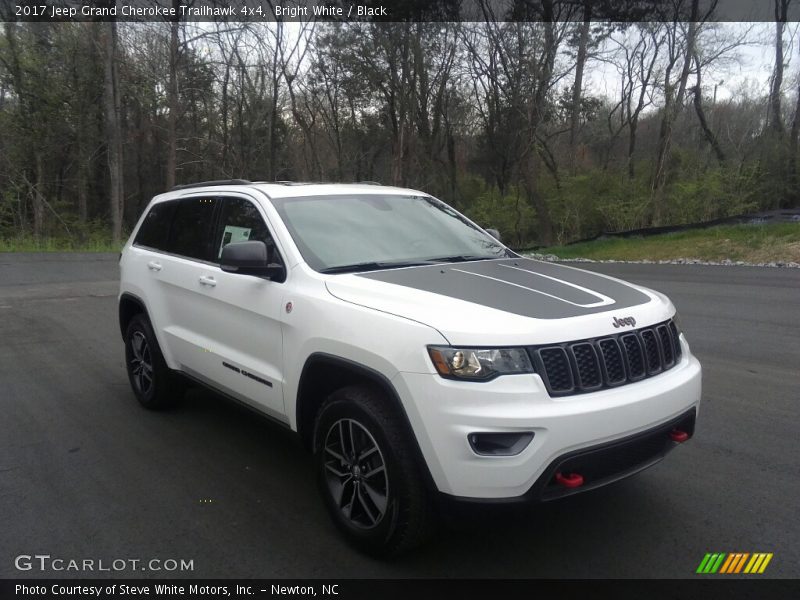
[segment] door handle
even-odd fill
[[[202,275],[199,279],[199,284],[211,287],[215,287],[217,283],[213,277],[203,276]]]
[[[152,261],[147,264],[148,268],[152,271],[156,271],[157,272],[162,270],[162,265],[156,261]]]

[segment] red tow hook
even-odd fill
[[[689,439],[690,435],[686,432],[678,429],[673,429],[669,435],[672,441],[679,443],[682,443]]]
[[[571,473],[567,475],[557,472],[555,475],[556,482],[564,487],[569,488],[576,488],[582,486],[584,482],[583,476],[579,474],[575,473]]]

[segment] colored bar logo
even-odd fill
[[[695,573],[702,574],[762,574],[773,557],[773,553],[706,553]]]

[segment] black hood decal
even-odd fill
[[[451,297],[511,313],[539,319],[556,319],[626,308],[647,303],[650,297],[631,286],[590,272],[535,260],[519,258],[426,266],[363,273],[358,276]]]

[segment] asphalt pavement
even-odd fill
[[[658,465],[629,480],[593,492],[513,512],[481,510],[439,533],[431,545],[394,561],[378,561],[356,553],[341,540],[318,499],[309,457],[290,433],[209,392],[193,389],[179,408],[161,414],[141,409],[128,388],[117,318],[118,256],[103,254],[0,254],[0,577],[40,576],[85,577],[93,573],[18,571],[13,564],[18,555],[44,554],[68,560],[161,559],[192,560],[194,571],[169,574],[187,577],[397,578],[412,577],[691,577],[706,552],[774,552],[774,557],[763,577],[800,577],[800,417],[800,270],[688,265],[586,264],[590,268],[666,292],[677,305],[683,328],[704,369],[704,396],[695,437]],[[124,570],[117,575],[155,577],[160,573]]]

